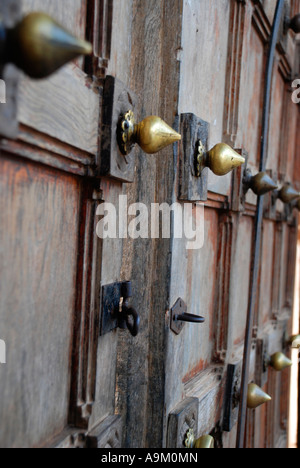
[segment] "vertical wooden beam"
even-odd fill
[[[165,376],[165,313],[169,306],[169,285],[171,262],[171,239],[138,239],[125,241],[124,247],[122,279],[131,279],[134,291],[133,304],[141,316],[141,328],[139,336],[134,341],[125,334],[120,334],[118,360],[117,393],[117,410],[126,417],[125,445],[129,447],[162,447],[166,420],[164,412]],[[148,115],[158,115],[170,125],[174,124],[178,110],[180,63],[177,59],[177,52],[181,46],[183,0],[135,0],[133,4],[132,51],[130,86],[139,98],[140,106],[136,111],[139,118],[143,118]],[[138,200],[144,203],[150,208],[151,203],[172,203],[176,169],[172,148],[170,147],[160,153],[159,157],[148,156],[139,151],[137,161],[137,165],[134,184],[127,188],[129,199],[133,201]]]

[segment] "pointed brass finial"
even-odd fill
[[[291,186],[291,184],[287,183],[281,189],[278,194],[278,197],[283,203],[288,204],[295,200],[296,200],[300,199],[300,193]]]
[[[245,193],[250,188],[257,196],[262,196],[271,191],[278,189],[277,185],[270,177],[267,172],[261,172],[254,176],[253,177],[250,170],[248,170],[245,176],[243,181],[245,189]]]
[[[205,435],[196,440],[195,436],[194,431],[190,428],[186,435],[185,443],[185,447],[187,448],[208,449],[213,449],[214,447],[214,439],[213,437],[209,435]]]
[[[33,12],[28,15],[18,24],[12,29],[6,31],[5,62],[13,63],[27,74],[29,77],[38,79],[47,77],[56,71],[61,67],[78,56],[83,55],[87,55],[92,53],[92,45],[84,40],[77,39],[47,14],[38,12]]]
[[[146,118],[141,122],[137,124],[136,123],[134,115],[132,111],[128,111],[124,116],[121,116],[118,126],[117,137],[120,150],[124,156],[125,155],[129,154],[135,144],[139,145],[146,154],[154,154],[160,151],[166,147],[176,142],[181,140],[181,135],[176,132],[160,118],[155,116],[151,116]]]
[[[247,407],[250,409],[255,409],[264,404],[272,400],[272,398],[268,395],[259,387],[255,384],[253,383],[248,386],[248,390]]]
[[[291,360],[281,352],[278,352],[271,356],[270,360],[270,364],[276,371],[280,372],[287,368],[292,366],[293,364]]]
[[[300,349],[300,335],[295,335],[291,336],[289,340],[288,339],[288,344],[294,349]]]
[[[214,439],[213,437],[209,435],[205,435],[196,440],[194,447],[194,448],[201,449],[214,449]]]
[[[200,177],[204,167],[209,167],[214,174],[218,176],[223,176],[227,174],[236,168],[239,167],[245,163],[245,159],[239,154],[226,144],[222,143],[216,145],[216,146],[206,153],[203,145],[200,140],[197,145],[197,154],[195,163],[196,167],[196,176]]]

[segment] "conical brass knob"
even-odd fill
[[[212,171],[215,175],[222,176],[227,174],[236,168],[239,167],[245,163],[245,159],[235,151],[229,146],[225,144],[221,143],[216,145],[213,149],[208,152],[208,166]]]
[[[198,439],[195,438],[194,432],[191,428],[187,433],[185,441],[185,447],[187,448],[208,449],[213,449],[214,447],[214,439],[213,437],[209,435],[205,435],[201,437]]]
[[[27,74],[29,77],[38,79],[47,77],[64,65],[75,58],[80,55],[87,55],[92,53],[92,45],[85,41],[76,38],[67,31],[58,23],[45,13],[34,12],[25,17],[23,20],[12,29],[6,31],[5,57],[4,58],[5,62],[13,63]]]
[[[196,440],[194,447],[194,448],[201,449],[214,449],[214,439],[212,436],[206,435],[207,436],[203,436]]]
[[[253,177],[249,171],[248,173],[244,179],[244,184],[246,189],[251,189],[256,195],[261,196],[262,196],[271,191],[278,189],[277,185],[266,172],[261,172],[254,176]]]
[[[268,395],[259,387],[255,384],[253,383],[248,386],[248,388],[247,407],[250,409],[255,409],[264,404],[272,400],[272,398]]]
[[[278,197],[283,203],[288,204],[295,200],[300,199],[300,193],[296,190],[289,184],[285,184],[279,192],[278,195]]]
[[[282,371],[287,368],[292,366],[293,365],[292,361],[288,358],[283,353],[279,352],[271,356],[270,363],[270,364],[275,370],[279,372]]]
[[[200,140],[197,144],[197,153],[195,161],[195,172],[197,177],[200,177],[203,169],[207,166],[216,176],[223,176],[227,174],[236,168],[239,167],[245,163],[245,159],[235,151],[228,145],[223,143],[217,144],[216,146],[206,153],[203,145]]]
[[[293,349],[300,349],[300,335],[294,335],[292,336],[291,336],[288,342],[289,346],[290,344]]]
[[[146,154],[153,154],[157,153],[166,147],[176,142],[181,140],[181,135],[176,132],[160,118],[156,116],[151,116],[146,118],[141,122],[137,124],[136,123],[134,115],[132,111],[128,111],[124,116],[121,116],[118,126],[117,135],[119,147],[123,155],[129,154],[135,144],[139,145]]]

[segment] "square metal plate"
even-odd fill
[[[120,152],[117,140],[117,128],[120,117],[130,110],[134,110],[137,100],[136,95],[130,90],[119,80],[111,76],[107,76],[104,87],[103,102],[102,133],[100,155],[100,175],[104,176],[108,176],[123,182],[132,183],[134,179],[135,167],[135,147],[129,155],[125,156]]]

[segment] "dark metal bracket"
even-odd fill
[[[119,80],[111,76],[107,76],[105,81],[103,95],[103,116],[102,131],[101,154],[101,160],[100,175],[111,177],[125,183],[132,183],[134,179],[135,163],[135,152],[134,148],[126,157],[122,154],[119,148],[117,138],[117,133],[120,117],[130,111],[134,111],[137,101],[137,96]]]
[[[139,330],[140,318],[135,309],[129,306],[129,300],[132,296],[132,287],[131,282],[123,282],[119,283],[115,283],[102,287],[102,309],[100,329],[100,335],[102,336],[118,328],[125,329],[127,328],[134,337],[138,335]]]
[[[241,379],[242,366],[242,362],[235,364],[229,364],[227,370],[227,374],[226,391],[224,401],[223,428],[224,432],[231,432],[238,419]]]
[[[174,306],[172,307],[170,315],[170,327],[173,332],[177,335],[179,335],[183,329],[186,323],[190,323],[201,324],[205,322],[205,320],[203,317],[190,314],[187,313],[187,306],[183,300],[179,298]]]
[[[268,353],[269,343],[268,337],[264,337],[264,339],[257,340],[256,349],[256,360],[255,377],[255,381],[259,387],[264,387],[268,380],[268,370],[269,366],[267,360]]]
[[[207,200],[208,185],[208,168],[204,168],[200,178],[196,173],[195,161],[197,146],[201,140],[203,147],[203,151],[207,150],[209,135],[209,124],[191,113],[190,113],[180,115],[180,132],[182,135],[182,145],[180,145],[179,161],[180,167],[179,190],[179,199],[183,201],[189,201],[194,202]]]

